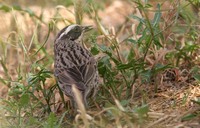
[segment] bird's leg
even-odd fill
[[[75,109],[77,109],[77,104],[75,100],[73,99],[75,98],[70,98],[72,108]]]
[[[77,111],[78,107],[76,102],[74,98],[72,96],[70,99],[72,110],[72,114],[74,117],[77,113]]]
[[[88,108],[87,97],[87,96],[83,94],[82,96],[83,100],[83,104],[84,104],[86,110]]]

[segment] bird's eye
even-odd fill
[[[79,32],[79,28],[77,27],[75,27],[74,30],[75,32]]]

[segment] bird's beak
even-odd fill
[[[91,26],[82,26],[83,31],[85,32],[89,31],[93,29],[94,28],[90,25]]]

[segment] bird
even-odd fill
[[[85,33],[94,28],[91,26],[87,26],[75,24],[71,24],[63,28],[57,35],[54,42],[54,75],[56,78],[58,82],[58,84],[63,93],[70,98],[71,103],[73,108],[76,109],[78,108],[74,92],[73,93],[72,86],[74,86],[80,93],[82,102],[86,109],[87,107],[88,109],[88,98],[92,97],[96,97],[95,96],[98,91],[99,85],[99,76],[97,66],[97,62],[95,58],[90,52],[83,44],[84,44],[83,39]]]

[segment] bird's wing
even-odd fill
[[[87,63],[79,67],[79,69],[83,77],[84,81],[86,85],[90,82],[96,72],[96,60],[92,57],[91,56]]]
[[[72,86],[73,84],[76,85],[77,89],[82,90],[80,91],[84,91],[85,90],[84,81],[84,80],[81,73],[77,67],[75,66],[68,68],[59,68],[61,69],[57,68],[55,70],[55,75],[57,78],[60,84],[64,85],[65,86]]]
[[[72,86],[70,85],[75,84],[78,89],[83,91],[84,89],[85,91],[85,85],[87,85],[91,80],[96,72],[96,62],[94,58],[92,56],[86,63],[80,66],[75,65],[69,68],[63,68],[65,67],[60,68],[56,68],[55,71],[55,75],[58,79],[59,83],[64,84],[62,85]]]

